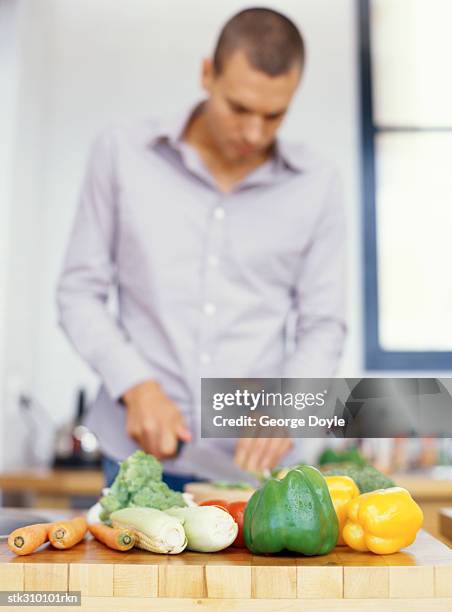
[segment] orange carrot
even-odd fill
[[[135,535],[131,530],[123,528],[113,528],[101,523],[88,525],[89,532],[98,540],[110,548],[119,551],[126,551],[131,549],[134,545],[136,540]]]
[[[10,550],[18,555],[26,555],[31,553],[48,540],[48,534],[52,523],[40,523],[19,528],[10,533],[8,540],[8,546]]]
[[[61,549],[71,548],[83,539],[87,531],[87,523],[85,517],[79,516],[70,520],[54,522],[49,530],[49,540],[54,547]]]

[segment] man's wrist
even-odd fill
[[[154,393],[161,393],[161,388],[158,382],[154,380],[149,380],[142,383],[137,384],[126,391],[122,396],[120,401],[123,405],[127,406],[131,404],[135,399],[145,394],[148,395]]]

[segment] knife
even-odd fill
[[[254,474],[242,469],[233,462],[233,455],[218,447],[196,443],[185,443],[180,440],[176,457],[178,461],[182,461],[188,466],[193,466],[193,473],[199,473],[207,480],[223,480],[233,482],[242,481],[246,482],[255,487],[261,484]]]

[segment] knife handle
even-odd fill
[[[182,450],[185,445],[185,443],[184,441],[179,439],[178,442],[176,452],[174,456],[174,457],[178,457],[180,454]]]

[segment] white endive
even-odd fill
[[[197,506],[199,507],[171,508],[164,512],[183,521],[185,532],[188,540],[187,549],[199,552],[214,552],[222,550],[226,548],[232,544],[236,537],[238,532],[238,526],[230,514],[220,508],[213,506]]]
[[[97,503],[90,507],[87,512],[85,517],[88,525],[89,525],[101,522],[100,513],[101,515],[102,507],[101,505],[98,501]]]
[[[131,529],[136,535],[137,539],[136,546],[149,551],[157,553],[172,554],[177,554],[183,551],[187,545],[187,539],[183,525],[183,520],[175,516],[170,516],[164,512],[153,508],[143,507],[128,507],[112,512],[110,516],[113,527],[126,528]]]

